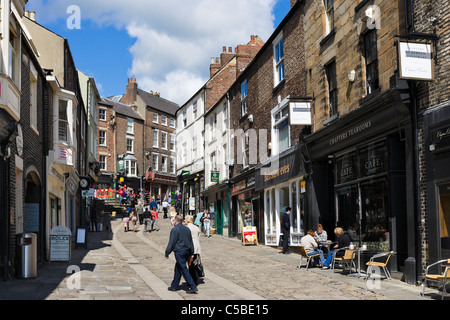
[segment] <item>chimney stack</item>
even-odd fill
[[[135,104],[137,97],[138,84],[136,82],[136,78],[129,78],[128,81],[128,83],[126,87],[126,93],[123,99],[122,100],[123,103],[131,105]]]

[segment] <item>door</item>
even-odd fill
[[[217,200],[216,203],[215,221],[216,225],[216,230],[217,234],[222,235],[223,235],[223,213],[222,200]]]
[[[450,182],[439,186],[439,211],[440,229],[441,251],[441,259],[450,259]]]

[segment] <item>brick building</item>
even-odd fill
[[[120,97],[120,101],[131,106],[144,121],[143,125],[142,148],[142,160],[138,163],[142,168],[141,175],[145,176],[143,185],[149,198],[155,197],[161,202],[170,195],[173,199],[177,188],[176,169],[176,118],[175,114],[179,107],[177,104],[161,97],[160,93],[151,91],[149,92],[139,89],[135,78],[130,78],[126,88],[126,94]]]
[[[450,159],[450,54],[450,9],[447,1],[437,0],[439,1],[414,1],[414,20],[409,19],[410,34],[416,35],[413,40],[433,45],[434,80],[430,81],[410,81],[410,85],[417,103],[418,140],[419,192],[419,205],[420,215],[417,220],[418,228],[418,234],[416,244],[422,255],[422,259],[419,269],[424,270],[426,266],[439,260],[450,258],[450,171],[449,167]]]
[[[116,113],[114,109],[114,102],[103,97],[98,104],[98,124],[97,157],[102,175],[98,178],[97,185],[97,189],[105,189],[114,188],[116,184],[115,184],[117,168],[117,156],[115,139],[116,125]]]
[[[305,1],[305,32],[307,97],[313,97],[312,110],[312,134],[305,137],[307,161],[311,163],[311,184],[315,191],[315,197],[317,220],[323,224],[329,235],[335,227],[342,227],[350,236],[353,243],[367,246],[367,250],[361,254],[361,265],[376,252],[395,251],[390,263],[391,272],[404,272],[407,282],[414,283],[420,271],[421,250],[419,243],[417,188],[416,177],[418,171],[415,161],[415,138],[414,115],[410,82],[400,75],[400,66],[397,59],[400,41],[410,39],[407,20],[410,2],[390,1],[347,0],[338,2]]]
[[[304,196],[300,191],[305,169],[299,151],[299,135],[306,126],[292,122],[289,116],[291,107],[304,101],[306,97],[305,82],[305,66],[304,33],[304,18],[303,3],[294,6],[246,68],[240,72],[239,76],[228,92],[230,116],[230,126],[232,130],[231,155],[233,164],[230,168],[230,182],[231,210],[229,220],[229,235],[240,237],[244,226],[250,224],[257,229],[259,241],[268,245],[278,246],[281,234],[279,226],[284,207],[289,206],[293,208],[292,220],[293,232],[290,240],[292,245],[299,243],[302,229],[300,212],[304,209]],[[280,171],[281,167],[290,169]]]
[[[252,35],[249,42],[245,45],[240,45],[235,48],[234,53],[231,47],[227,48],[224,46],[220,57],[212,58],[210,66],[210,77],[202,87],[185,103],[181,106],[177,112],[178,129],[177,134],[178,160],[177,173],[183,200],[182,204],[184,213],[191,211],[203,211],[205,206],[204,199],[202,192],[205,188],[205,179],[210,178],[205,176],[204,167],[204,143],[205,139],[204,134],[205,125],[204,120],[204,114],[210,110],[223,96],[237,77],[263,45],[263,41],[257,35]],[[182,176],[183,171],[190,174]],[[191,200],[192,205],[189,205]]]

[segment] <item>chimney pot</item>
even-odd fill
[[[232,47],[229,47],[228,50],[229,53],[232,53]]]
[[[219,58],[217,56],[216,58],[216,64],[220,63],[219,62]]]
[[[226,46],[223,46],[223,52],[226,52]]]
[[[32,21],[36,21],[36,12],[34,11],[30,11],[30,18]]]

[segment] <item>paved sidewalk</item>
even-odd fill
[[[426,300],[436,299],[439,295],[437,291],[428,288],[426,297],[420,297],[421,287],[412,286],[398,280],[382,280],[379,287],[368,287],[363,278],[355,278],[336,272],[314,268],[306,270],[297,268],[300,258],[298,254],[283,255],[275,248],[260,245],[243,247],[238,239],[214,235],[209,238],[201,237],[202,259],[205,269],[205,278],[200,281],[198,294],[191,295],[186,293],[187,286],[182,279],[179,291],[173,292],[166,290],[173,278],[174,259],[172,253],[169,259],[164,259],[164,251],[168,241],[171,226],[169,219],[159,219],[160,231],[144,232],[144,226],[139,226],[138,232],[124,232],[121,221],[117,219],[111,222],[110,229],[96,233],[88,232],[88,248],[72,249],[72,260],[68,263],[40,263],[38,270],[38,277],[34,279],[16,279],[0,283],[0,300],[187,300],[192,301],[221,300],[225,301],[260,300]],[[71,276],[69,266],[81,271]]]

